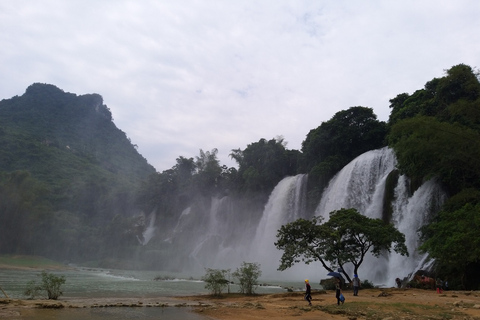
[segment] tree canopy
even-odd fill
[[[321,217],[314,217],[310,220],[300,219],[282,226],[278,231],[275,245],[278,249],[283,251],[279,270],[284,270],[301,261],[307,264],[318,260],[326,270],[332,271],[338,267],[350,282],[350,277],[344,269],[344,264],[351,263],[354,268],[354,273],[358,275],[358,270],[364,259],[365,255],[369,252],[377,257],[383,252],[391,252],[392,246],[394,251],[402,255],[408,255],[408,251],[405,245],[405,236],[392,225],[384,222],[380,219],[374,219],[361,215],[356,209],[341,209],[330,213],[330,219],[323,224]]]
[[[242,190],[251,193],[257,192],[266,193],[271,192],[277,183],[286,176],[297,174],[297,164],[299,155],[298,151],[290,151],[286,149],[286,143],[282,136],[277,138],[268,140],[262,138],[257,142],[249,144],[244,150],[238,149],[233,149],[230,155],[239,165],[238,173],[240,180]]]
[[[385,145],[385,136],[387,132],[387,128],[384,122],[379,121],[371,108],[358,106],[337,112],[330,120],[323,122],[320,126],[315,129],[310,130],[302,144],[303,161],[303,165],[310,176],[312,183],[323,185],[327,183],[333,175],[349,162],[359,155],[367,151],[379,148]]]

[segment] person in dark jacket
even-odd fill
[[[336,286],[335,284],[336,291],[337,305],[340,305],[340,303],[344,304],[340,297],[341,295],[341,280],[339,278],[335,278],[336,280]]]
[[[305,295],[304,299],[308,301],[309,305],[312,305],[311,300],[312,300],[311,293],[311,287],[307,278],[305,281],[306,292],[305,290]]]

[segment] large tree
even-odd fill
[[[288,224],[284,225],[278,230],[276,246],[279,250],[283,250],[279,270],[284,270],[301,261],[307,264],[318,260],[326,270],[331,271],[338,267],[349,281],[352,281],[344,269],[344,264],[351,263],[354,267],[354,273],[358,275],[358,270],[364,259],[365,255],[369,252],[377,257],[386,252],[391,252],[392,246],[394,251],[402,255],[408,255],[408,251],[405,245],[405,236],[391,224],[387,224],[380,219],[374,219],[361,215],[356,209],[341,209],[330,213],[330,219],[322,224],[322,218],[316,216],[310,220],[300,219]]]

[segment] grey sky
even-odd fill
[[[282,134],[290,149],[299,149],[308,132],[330,118],[338,111],[359,105],[373,108],[380,120],[388,120],[390,99],[403,92],[411,93],[433,78],[444,76],[444,70],[462,62],[476,68],[480,66],[480,0],[334,1],[240,1],[66,0],[0,0],[0,100],[22,94],[29,85],[35,82],[54,84],[64,91],[79,94],[100,93],[113,114],[115,124],[139,147],[139,151],[159,172],[171,168],[178,156],[193,157],[199,155],[199,148],[208,151],[217,147],[221,163],[230,166],[236,165],[228,158],[231,149],[242,148],[262,138],[270,139]]]

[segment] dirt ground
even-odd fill
[[[325,291],[313,293],[312,307],[303,298],[303,293],[291,293],[260,295],[249,297],[237,295],[228,295],[218,298],[204,296],[188,297],[182,297],[205,305],[196,306],[195,311],[211,319],[226,320],[282,319],[301,320],[319,319],[326,320],[333,319],[337,320],[344,319],[354,320],[361,319],[480,319],[480,291],[449,291],[439,294],[433,291],[414,289],[395,289],[371,289],[361,290],[358,296],[353,296],[352,292],[344,292],[347,301],[342,305],[337,305],[334,291]]]
[[[32,300],[0,299],[0,318],[18,317],[25,313],[31,312],[36,308],[47,308],[68,310],[72,308],[140,307],[189,307],[195,312],[206,319],[229,320],[284,319],[307,320],[314,319],[331,320],[382,319],[386,320],[403,319],[459,319],[466,320],[473,319],[480,320],[480,291],[448,291],[438,295],[435,291],[413,289],[369,289],[360,291],[358,297],[349,292],[344,292],[346,300],[343,305],[337,306],[334,291],[313,292],[312,306],[308,306],[301,292],[247,296],[236,294],[225,294],[218,298],[208,295],[181,297],[163,297],[142,299],[134,298],[102,298],[88,299],[82,298],[53,300]]]

